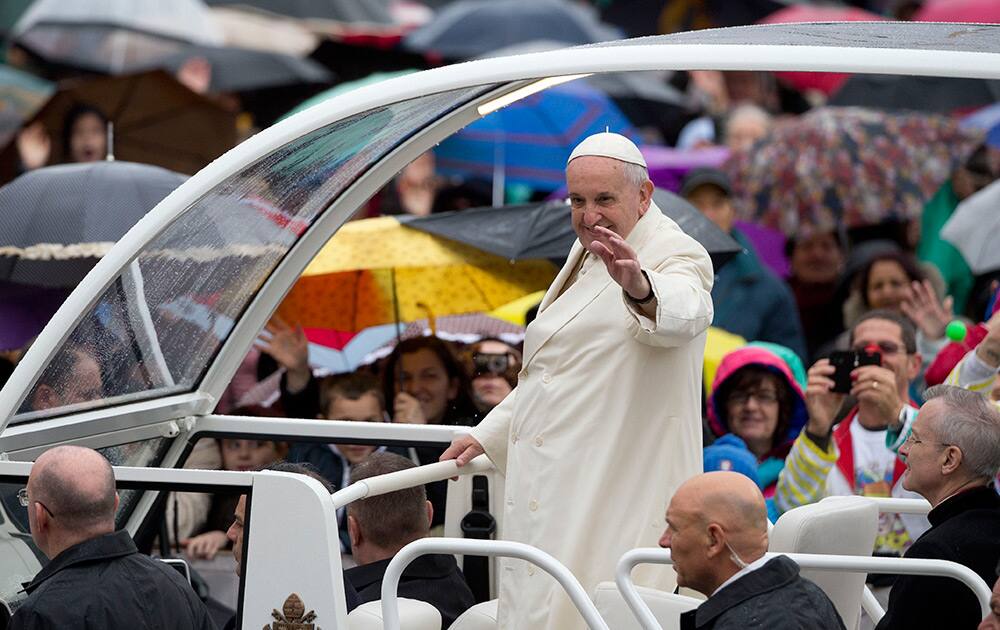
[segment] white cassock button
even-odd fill
[[[529,504],[529,510],[532,511],[537,511],[538,507],[539,507],[538,504],[537,500],[531,500]]]
[[[529,576],[533,576],[535,573],[535,568],[533,565],[529,565],[527,571],[527,572]]]
[[[518,436],[515,432],[515,434],[513,434],[511,439],[513,444],[516,444],[518,441]]]
[[[542,379],[543,383],[547,384],[551,382],[552,378],[550,374],[546,373],[542,375]]]
[[[543,445],[544,441],[542,436],[537,436],[535,439],[535,444],[537,447],[541,447]]]

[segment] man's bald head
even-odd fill
[[[744,475],[728,471],[715,471],[693,477],[680,486],[674,496],[674,500],[680,499],[686,508],[692,510],[704,524],[719,523],[730,535],[730,545],[736,537],[747,538],[752,542],[758,540],[763,534],[766,545],[767,523],[767,510],[764,498],[756,483]]]
[[[32,468],[28,483],[29,493],[32,499],[42,503],[54,517],[54,521],[63,529],[80,531],[113,530],[117,500],[113,471],[108,461],[96,451],[78,446],[60,446],[47,451],[38,458]]]
[[[689,587],[708,595],[743,566],[761,558],[767,549],[767,510],[762,494],[755,483],[745,476],[731,472],[712,472],[695,476],[684,483],[677,489],[669,505],[666,516],[668,526],[660,541],[660,545],[671,550],[679,585]]]

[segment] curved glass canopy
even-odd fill
[[[941,75],[1000,79],[1000,26],[878,23],[755,26],[684,33],[472,62],[410,75],[348,93],[292,117],[235,148],[180,187],[128,233],[71,296],[28,353],[0,395],[0,427],[160,397],[198,391],[217,398],[263,322],[311,258],[347,217],[408,161],[459,128],[515,100],[554,84],[595,72],[660,69],[804,70]]]

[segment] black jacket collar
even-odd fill
[[[35,577],[31,582],[25,585],[25,592],[30,593],[44,582],[64,569],[79,564],[125,556],[138,552],[136,547],[129,533],[125,529],[114,533],[105,534],[77,544],[64,550],[48,563]]]
[[[1000,510],[1000,497],[991,486],[980,486],[955,494],[936,506],[929,512],[928,517],[932,527],[936,527],[965,511],[980,509],[989,509]]]
[[[446,577],[456,570],[457,564],[453,556],[440,554],[427,554],[416,558],[403,570],[402,579],[437,579]],[[381,582],[391,559],[386,559],[348,569],[346,573],[351,583],[357,590],[361,591],[374,584]]]
[[[751,598],[783,587],[796,579],[799,573],[799,566],[785,556],[778,556],[768,561],[761,567],[741,577],[713,595],[697,608],[695,618],[697,627],[707,626],[717,617],[734,607]]]

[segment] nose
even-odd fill
[[[586,210],[583,214],[583,220],[584,224],[588,227],[592,227],[597,224],[601,217],[600,213],[592,210]]]
[[[661,548],[671,549],[672,536],[668,527],[664,532],[660,538],[658,543]]]
[[[234,543],[236,542],[236,535],[234,530],[235,528],[235,522],[226,530],[226,536],[228,540]]]

